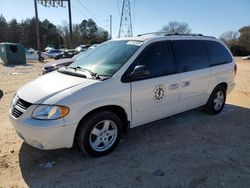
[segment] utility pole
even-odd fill
[[[122,11],[121,15],[120,24],[119,30],[118,37],[119,38],[123,36],[124,37],[131,37],[133,36],[132,25],[132,21],[130,5],[130,0],[123,0]]]
[[[45,7],[57,7],[55,8],[60,7],[65,8],[64,6],[64,2],[68,2],[68,8],[69,20],[69,24],[70,40],[70,47],[72,47],[72,39],[73,41],[72,32],[72,24],[71,7],[71,0],[34,0],[36,13],[37,15],[37,6],[36,1]],[[40,44],[40,41],[39,42]]]
[[[112,15],[110,15],[110,39],[112,39]]]
[[[71,9],[71,2],[70,1],[72,0],[68,0],[68,7],[69,19],[69,23],[70,37],[70,47],[71,49],[73,44],[72,29],[72,24]]]
[[[36,21],[36,38],[37,42],[38,56],[38,60],[41,61],[41,49],[40,38],[39,23],[38,13],[37,6],[37,2],[38,1],[34,0],[35,13]]]

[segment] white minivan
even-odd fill
[[[17,91],[11,103],[11,107],[9,111],[11,121],[18,135],[27,143],[39,149],[47,149],[70,148],[75,142],[83,152],[93,156],[102,156],[112,151],[118,145],[121,135],[129,128],[134,127],[202,106],[211,114],[218,114],[224,107],[226,96],[233,88],[235,84],[234,80],[237,67],[230,51],[222,42],[212,37],[197,35],[144,35],[136,37],[112,40],[105,42],[94,49],[86,52],[82,57],[67,67],[63,67],[58,70],[40,77],[30,82]]]

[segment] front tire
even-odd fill
[[[205,107],[205,111],[210,114],[215,114],[213,115],[220,113],[223,109],[225,104],[226,98],[226,88],[220,85],[215,88],[210,96],[210,97]]]
[[[121,137],[122,125],[120,118],[115,114],[111,112],[107,111],[101,111],[94,113],[86,119],[81,122],[79,126],[80,126],[77,132],[77,144],[80,149],[85,153],[92,156],[97,157],[105,155],[111,152],[115,149],[119,142]]]

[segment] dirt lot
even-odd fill
[[[25,66],[8,67],[0,65],[0,181],[0,187],[119,187],[224,187],[230,187],[241,188],[250,186],[250,61],[243,61],[237,58],[238,72],[236,79],[237,85],[233,92],[228,96],[227,103],[222,113],[216,116],[212,116],[205,114],[199,109],[187,112],[156,122],[130,130],[123,138],[117,149],[109,155],[99,158],[91,158],[82,154],[75,148],[50,151],[41,151],[25,144],[18,138],[8,119],[8,110],[10,101],[16,90],[25,83],[40,75],[42,63],[32,63]]]

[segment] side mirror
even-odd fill
[[[147,77],[149,74],[149,72],[146,66],[147,65],[137,65],[132,72],[127,74],[127,79],[125,80],[130,81],[141,79]]]

